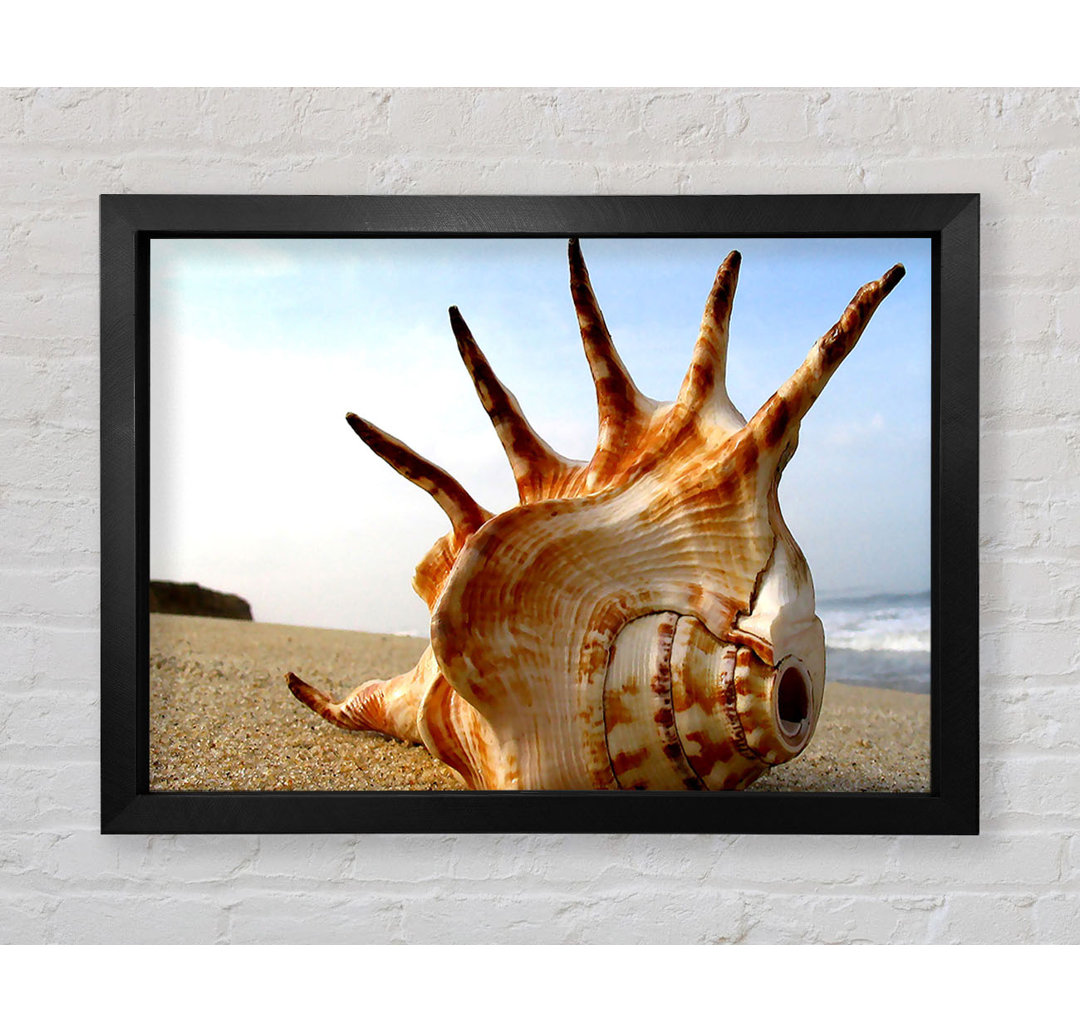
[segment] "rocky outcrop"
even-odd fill
[[[151,613],[158,613],[213,617],[253,621],[251,608],[248,602],[237,595],[224,593],[205,588],[195,583],[177,583],[165,581],[150,581],[149,608]]]

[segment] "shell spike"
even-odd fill
[[[595,385],[598,413],[598,435],[596,448],[588,467],[586,482],[590,490],[597,490],[609,482],[643,430],[656,405],[639,391],[617,352],[591,286],[578,238],[570,238],[569,246],[570,287],[586,356]]]
[[[789,455],[800,423],[840,364],[854,348],[874,312],[905,274],[904,265],[896,264],[879,279],[867,283],[857,292],[836,324],[814,344],[805,360],[792,375],[752,418],[746,428],[747,438],[753,438],[760,449],[778,456]]]
[[[420,456],[405,444],[353,413],[347,413],[346,419],[352,429],[372,451],[403,476],[429,493],[451,519],[456,535],[465,536],[477,530],[490,516],[449,473]]]
[[[621,427],[634,421],[645,408],[643,398],[617,352],[592,288],[579,241],[571,237],[569,245],[570,286],[586,356],[595,385],[603,440],[606,424],[615,423]]]
[[[366,726],[358,721],[346,708],[345,704],[340,704],[332,700],[329,695],[305,682],[292,672],[287,672],[286,679],[289,689],[298,700],[324,719],[339,727],[349,730],[363,730]]]
[[[285,676],[291,693],[307,707],[334,725],[350,731],[373,731],[411,742],[421,742],[421,737],[417,723],[419,703],[428,690],[440,676],[434,657],[428,648],[412,670],[386,680],[376,679],[368,680],[350,692],[344,700],[336,702],[325,692],[310,685],[291,672]]]
[[[731,407],[725,384],[730,318],[741,262],[741,253],[733,250],[719,267],[706,306],[690,365],[679,392],[676,405],[693,413],[714,409],[726,413]]]
[[[547,477],[565,473],[568,465],[532,428],[525,417],[516,398],[496,376],[457,307],[449,308],[450,321],[461,357],[472,379],[478,396],[490,418],[510,463],[521,500],[525,501],[535,495],[537,487]]]

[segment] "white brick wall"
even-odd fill
[[[26,90],[0,92],[0,562],[3,657],[0,718],[0,940],[7,942],[322,942],[1075,941],[1080,939],[1080,514],[1080,91],[1070,90],[413,90]],[[97,194],[115,192],[689,193],[979,191],[982,195],[982,743],[983,835],[976,839],[647,836],[100,837],[98,827]]]

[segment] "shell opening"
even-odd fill
[[[777,725],[788,745],[795,749],[802,748],[809,736],[813,706],[810,683],[804,672],[798,666],[789,666],[780,674],[775,697]]]

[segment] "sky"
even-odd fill
[[[596,444],[595,398],[569,292],[565,239],[157,239],[151,246],[151,578],[198,583],[245,597],[263,622],[427,635],[428,613],[410,587],[414,566],[450,523],[434,501],[371,453],[344,421],[350,411],[367,418],[455,476],[480,504],[496,513],[517,503],[509,465],[458,355],[446,310],[456,304],[501,380],[515,393],[534,428],[564,455],[587,460]],[[931,247],[929,238],[671,239],[584,238],[581,243],[595,293],[620,354],[643,393],[671,401],[685,373],[717,266],[733,247],[744,256],[731,322],[727,381],[730,397],[748,419],[798,366],[861,285],[902,261],[907,271],[803,422],[798,450],[782,476],[779,497],[785,520],[806,555],[819,595],[922,591],[930,586]]]

